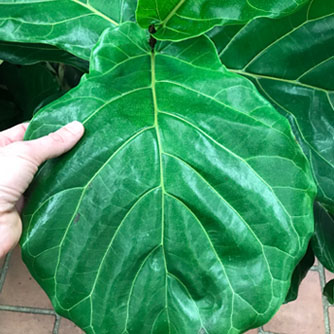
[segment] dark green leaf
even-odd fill
[[[8,91],[8,90],[0,87],[0,131],[4,130],[16,124],[20,121],[22,117],[22,113],[20,109],[15,104],[11,95]]]
[[[287,303],[296,300],[298,296],[298,293],[299,287],[302,281],[306,276],[308,272],[314,263],[315,258],[313,252],[311,245],[309,245],[309,246],[306,253],[295,269],[291,280],[291,285],[284,303]]]
[[[323,294],[327,297],[328,301],[330,304],[334,304],[334,279],[330,281],[326,284],[326,285],[324,289]]]
[[[32,116],[33,113],[43,100],[54,94],[59,92],[60,88],[55,76],[51,74],[47,68],[43,65],[39,64],[28,66],[18,66],[7,63],[4,63],[0,68],[0,84],[5,85],[13,97],[13,99],[22,112],[22,118],[18,122],[29,120]]]
[[[41,62],[45,61],[69,64],[85,72],[89,71],[88,70],[88,62],[74,56],[68,53],[53,46],[40,44],[25,44],[21,43],[1,42],[0,40],[0,59],[1,59],[14,64],[27,65],[32,65]]]
[[[262,94],[284,115],[290,120],[296,137],[311,162],[312,170],[318,186],[318,200],[334,213],[334,147],[333,143],[334,129],[334,2],[330,0],[315,0],[310,2],[309,6],[291,16],[279,20],[265,19],[255,19],[243,27],[227,27],[222,30],[216,29],[212,35],[219,49],[222,62],[231,70],[252,79]],[[233,38],[228,40],[234,34]]]
[[[114,0],[110,1],[98,0],[55,0],[20,0],[19,2],[15,0],[3,0],[0,4],[0,40],[18,42],[51,44],[74,54],[84,59],[88,60],[93,46],[94,46],[103,30],[111,26],[115,26],[124,21],[135,19],[134,17],[137,0]]]
[[[315,232],[315,233],[312,239],[312,246],[314,253],[321,263],[330,271],[334,272],[334,220],[333,216],[328,212],[324,206],[317,202],[316,202],[314,206]]]
[[[157,32],[154,37],[164,40],[182,40],[199,35],[217,25],[222,25],[235,24],[248,21],[255,17],[276,17],[288,14],[295,10],[301,5],[306,3],[309,0],[265,0],[253,0],[252,2],[243,0],[198,0],[194,1],[178,0],[138,0],[138,6],[136,15],[138,23],[143,27],[146,28],[153,24],[156,26]]]
[[[39,137],[74,119],[82,121],[86,128],[85,138],[69,154],[43,165],[31,189],[31,195],[24,214],[24,234],[21,242],[24,259],[32,273],[49,295],[57,311],[76,322],[86,333],[143,334],[180,333],[239,333],[268,321],[283,302],[288,290],[293,270],[305,252],[313,230],[312,208],[315,189],[307,161],[294,139],[288,121],[257,93],[256,88],[246,79],[225,70],[221,65],[214,47],[208,38],[203,37],[179,43],[159,43],[153,54],[148,43],[148,33],[131,22],[105,32],[92,54],[90,74],[83,77],[79,86],[39,112],[28,129],[27,139]]]
[[[63,81],[66,83],[67,87],[72,88],[78,85],[82,76],[84,73],[77,69],[73,67],[69,66],[64,66],[64,68]]]

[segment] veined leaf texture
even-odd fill
[[[211,34],[217,45],[221,61],[230,70],[245,76],[252,80],[257,86],[260,92],[284,115],[289,119],[296,137],[310,160],[313,172],[318,188],[317,200],[324,204],[330,211],[334,213],[334,148],[333,144],[334,132],[334,28],[334,3],[330,0],[313,0],[301,10],[290,16],[278,20],[262,19],[256,19],[243,26],[234,26],[216,29]],[[256,31],[261,31],[261,35],[256,36]]]
[[[292,126],[295,136],[309,159],[318,190],[315,208],[316,231],[312,241],[312,247],[315,254],[326,268],[333,271],[334,254],[332,245],[334,202],[334,147],[333,143],[334,133],[334,2],[329,0],[312,0],[304,7],[292,15],[276,20],[258,18],[245,25],[217,28],[210,33],[217,46],[221,60],[231,71],[246,76],[255,83],[260,93],[274,105],[276,109],[288,118]],[[256,37],[258,30],[261,34]]]
[[[277,17],[291,13],[308,0],[285,0],[281,1],[271,0],[264,1],[260,0],[247,1],[241,0],[227,0],[223,1],[219,0],[173,0],[169,1],[161,0],[138,0],[137,21],[142,27],[147,28],[153,23],[157,29],[156,38],[164,40],[183,40],[200,34],[217,25],[235,24],[248,21],[255,17]]]
[[[133,21],[135,17],[135,12],[137,5],[137,0],[2,0],[0,4],[0,40],[14,42],[44,43],[53,45],[70,52],[81,58],[88,60],[92,48],[105,28],[116,26],[126,21]],[[307,0],[269,0],[265,1],[261,0],[246,1],[242,0],[157,0],[140,0],[137,9],[137,17],[139,24],[146,28],[152,24],[156,24],[158,30],[156,37],[162,39],[180,40],[201,34],[216,25],[231,23],[246,22],[256,16],[276,17],[288,14],[307,2]]]
[[[81,58],[88,60],[92,49],[101,34],[106,28],[116,26],[123,22],[134,19],[137,0],[114,0],[110,1],[100,0],[17,0],[2,0],[0,3],[0,40],[12,42],[43,43],[53,45],[68,51]]]
[[[25,231],[21,242],[24,259],[34,276],[49,295],[57,311],[75,322],[88,333],[148,334],[173,333],[239,333],[267,322],[284,300],[290,285],[292,271],[305,252],[313,230],[312,208],[315,190],[308,162],[296,142],[288,122],[261,96],[247,79],[228,71],[221,65],[214,46],[206,36],[177,43],[158,42],[153,52],[149,45],[149,34],[134,23],[125,23],[105,31],[92,53],[89,75],[84,76],[79,86],[36,114],[28,131],[27,139],[39,137],[74,119],[82,121],[86,128],[85,136],[79,145],[67,155],[43,165],[34,182],[24,216]]]

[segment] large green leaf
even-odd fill
[[[246,76],[256,84],[260,92],[284,115],[290,120],[296,137],[311,162],[312,170],[318,186],[318,200],[334,213],[334,147],[333,143],[334,127],[334,2],[330,0],[312,0],[309,5],[293,15],[279,20],[265,19],[256,19],[244,26],[230,27],[215,30],[212,35],[219,50],[221,60],[230,70]]]
[[[221,25],[234,24],[248,21],[255,17],[276,17],[288,14],[295,10],[301,5],[309,0],[265,0],[267,1],[259,0],[248,1],[242,0],[180,0],[138,0],[138,7],[136,16],[138,22],[142,27],[147,28],[154,23],[157,30],[155,37],[164,40],[180,40],[199,35],[217,25]]]
[[[153,53],[148,44],[148,33],[133,23],[127,23],[105,32],[92,54],[90,74],[83,77],[79,86],[38,113],[28,129],[27,139],[39,137],[74,119],[82,121],[86,128],[85,138],[68,154],[43,165],[30,190],[31,194],[24,215],[24,234],[21,242],[24,260],[34,276],[47,292],[59,313],[73,320],[88,333],[142,334],[183,333],[239,333],[268,321],[283,302],[288,290],[293,269],[304,254],[313,231],[312,205],[315,189],[307,161],[294,139],[288,121],[257,93],[256,89],[247,79],[229,72],[221,65],[214,46],[208,38],[203,37],[174,44],[158,43]]]
[[[76,57],[71,54],[50,45],[36,44],[23,43],[1,42],[0,40],[0,59],[1,59],[14,64],[27,65],[33,65],[45,61],[69,64],[83,71],[88,72],[88,62]]]
[[[17,42],[38,43],[50,44],[66,50],[84,59],[88,60],[92,48],[95,44],[103,30],[111,26],[115,26],[125,21],[134,19],[134,17],[137,0],[54,0],[22,0],[18,1],[14,0],[2,0],[0,3],[0,40]]]

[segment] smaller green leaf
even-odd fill
[[[309,245],[309,246],[306,253],[297,266],[294,271],[291,281],[291,285],[284,303],[287,303],[296,300],[298,296],[298,293],[299,287],[302,281],[306,276],[308,272],[314,263],[315,258],[312,249],[311,245]]]
[[[252,2],[241,0],[229,0],[225,1],[217,0],[199,0],[195,1],[177,0],[139,0],[136,15],[139,25],[146,28],[153,24],[156,26],[157,31],[155,37],[162,40],[182,40],[202,34],[217,25],[223,25],[243,23],[247,22],[255,17],[277,17],[288,14],[307,2],[307,0],[269,0],[265,1],[261,0],[253,0]]]
[[[312,239],[312,246],[314,253],[321,263],[330,271],[334,272],[334,218],[322,204],[317,201],[314,206],[315,230],[314,235]]]
[[[333,280],[329,281],[326,285],[324,289],[323,293],[327,298],[327,299],[330,304],[334,304],[334,278]]]
[[[69,53],[50,45],[38,44],[19,43],[5,42],[0,41],[0,59],[2,59],[13,64],[26,65],[33,65],[37,63],[45,61],[69,64],[87,73],[89,64],[88,61],[83,60]]]
[[[91,50],[104,30],[109,27],[114,27],[125,21],[134,19],[135,11],[137,0],[114,0],[110,1],[98,0],[38,0],[20,0],[19,2],[15,0],[5,0],[0,3],[0,40],[15,42],[36,43],[40,43],[51,44],[74,54],[83,59],[89,60]]]

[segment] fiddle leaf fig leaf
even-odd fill
[[[314,253],[319,260],[329,271],[334,272],[334,218],[332,214],[320,203],[316,202],[314,206],[315,232],[312,238],[312,246]]]
[[[306,276],[309,271],[314,263],[315,259],[311,244],[310,244],[304,256],[296,267],[294,271],[292,276],[291,283],[285,302],[286,303],[293,301],[297,299],[298,295],[299,288],[301,283]]]
[[[247,77],[255,83],[261,94],[265,97],[284,115],[289,119],[296,137],[308,158],[311,164],[314,177],[318,187],[317,199],[334,214],[334,148],[333,144],[334,127],[334,3],[330,0],[313,0],[308,6],[288,17],[277,20],[258,18],[243,26],[219,28],[210,33],[218,48],[221,61],[230,70]],[[261,30],[261,39],[257,36]]]
[[[38,44],[22,43],[4,42],[0,41],[0,59],[2,59],[13,64],[26,65],[33,65],[38,63],[47,61],[50,62],[64,63],[65,64],[71,65],[84,72],[88,72],[88,62],[77,57],[76,57],[69,53],[50,45]]]
[[[19,2],[15,0],[3,0],[0,5],[0,40],[15,42],[40,43],[49,44],[56,46],[84,59],[89,60],[90,53],[92,48],[96,43],[100,35],[106,28],[116,26],[121,23],[130,20],[134,20],[135,11],[137,0],[113,0],[109,1],[99,0],[59,0],[55,1],[45,0],[22,0]]]
[[[92,54],[89,74],[85,75],[78,86],[36,114],[25,137],[31,139],[44,135],[74,119],[82,121],[86,129],[84,138],[69,154],[44,164],[33,183],[24,214],[24,232],[21,242],[24,259],[31,272],[48,294],[58,312],[74,321],[87,333],[143,334],[178,333],[239,333],[267,322],[282,304],[288,291],[293,270],[304,254],[313,231],[312,205],[316,190],[307,160],[293,137],[288,121],[261,96],[250,81],[225,69],[220,62],[212,42],[205,36],[178,43],[158,42],[153,52],[148,42],[150,35],[133,23],[127,23],[105,31]]]
[[[308,1],[306,0],[283,0],[279,1],[273,0],[268,1],[256,0],[251,1],[237,0],[195,0],[138,0],[138,4],[136,16],[138,22],[142,27],[147,28],[153,24],[157,30],[155,37],[162,40],[182,40],[199,35],[217,25],[235,24],[248,21],[255,17],[276,17],[289,14]]]
[[[334,304],[334,279],[333,279],[326,283],[323,293],[327,298],[327,299],[330,304]]]

